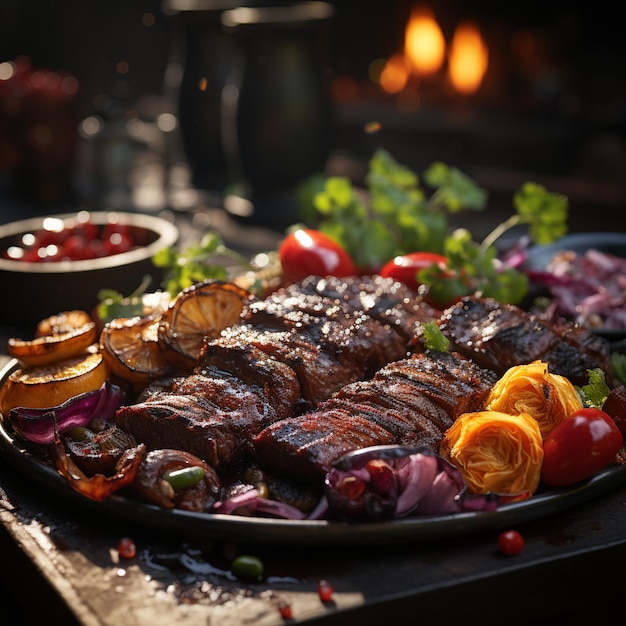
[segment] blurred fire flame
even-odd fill
[[[426,7],[418,7],[412,10],[405,32],[404,53],[411,65],[413,71],[419,75],[431,74],[436,73],[444,63],[446,43],[443,34],[430,9]]]
[[[411,77],[414,81],[436,74],[441,71],[447,59],[447,75],[450,83],[458,93],[471,94],[478,90],[486,73],[488,64],[488,49],[477,26],[470,22],[464,22],[456,28],[449,48],[446,52],[446,42],[441,29],[429,7],[420,6],[413,9],[405,28],[403,52],[392,55],[385,63],[379,77],[379,83],[387,93],[396,94],[405,90],[411,85]]]
[[[487,69],[488,63],[488,49],[481,36],[480,32],[475,24],[468,22],[459,25],[454,34],[449,53],[448,75],[452,84],[459,92],[469,94],[473,93],[479,88]]]

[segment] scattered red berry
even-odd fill
[[[120,557],[126,559],[133,559],[136,555],[136,546],[133,540],[128,537],[124,537],[119,540],[117,549]]]
[[[502,532],[498,537],[497,543],[499,551],[506,556],[514,556],[520,554],[524,547],[525,543],[523,536],[517,530],[508,530]]]
[[[332,600],[332,596],[334,592],[334,589],[330,582],[326,580],[320,580],[318,584],[318,592],[321,602],[329,602]]]
[[[293,614],[291,606],[286,601],[282,601],[278,603],[278,608],[280,615],[283,619],[293,619]]]

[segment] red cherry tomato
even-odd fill
[[[435,264],[444,272],[448,264],[445,256],[439,254],[428,252],[413,252],[406,254],[397,256],[386,263],[380,271],[380,275],[384,277],[389,277],[397,281],[402,282],[413,289],[417,291],[420,284],[417,279],[417,273],[421,270],[429,267]]]
[[[417,274],[422,270],[429,268],[435,264],[439,271],[437,283],[430,286],[424,298],[432,306],[443,309],[455,303],[462,296],[467,294],[469,290],[464,281],[449,270],[446,257],[437,253],[427,252],[414,252],[403,255],[397,256],[386,263],[379,273],[384,277],[389,277],[405,284],[417,292],[421,285]]]
[[[522,535],[517,530],[506,530],[499,534],[497,541],[498,549],[503,555],[510,556],[514,556],[520,554],[524,547],[525,541]]]
[[[592,408],[585,408],[575,412],[551,431],[544,441],[544,457],[542,467],[542,479],[545,484],[552,486],[563,486],[575,483],[590,477],[604,468],[612,461],[624,442],[624,437],[611,417],[603,411]]]
[[[289,283],[297,281],[311,275],[346,277],[358,274],[353,262],[347,251],[331,238],[325,234],[315,229],[298,229],[287,235],[279,247],[279,258],[282,266],[285,281]]]

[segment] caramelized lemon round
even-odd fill
[[[158,330],[160,317],[146,316],[139,316],[130,318],[117,318],[105,324],[100,335],[100,348],[104,359],[113,375],[132,383],[147,383],[153,380],[167,376],[173,373],[174,367],[166,358],[158,340]]]
[[[161,318],[159,329],[159,337],[169,359],[180,367],[193,367],[205,338],[217,338],[221,331],[239,321],[246,301],[252,297],[248,291],[234,284],[221,281],[207,281],[190,286],[182,291]]]
[[[86,353],[53,364],[34,367],[27,367],[16,369],[8,376],[0,390],[0,412],[7,416],[10,410],[15,407],[42,408],[54,407],[79,394],[99,389],[109,376],[108,369],[96,346],[92,346]]]
[[[83,354],[97,339],[97,331],[95,323],[87,312],[79,310],[72,310],[52,316],[41,321],[37,326],[34,340],[25,340],[18,338],[10,338],[7,343],[7,353],[21,362],[24,366],[33,367],[38,367],[62,361]]]

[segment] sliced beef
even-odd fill
[[[556,327],[533,316],[513,305],[501,304],[492,299],[468,297],[443,312],[439,322],[440,331],[451,341],[451,348],[470,358],[480,365],[501,375],[510,367],[539,360],[547,362],[551,372],[565,376],[575,384],[585,384],[588,378],[587,370],[599,367],[606,371],[610,370],[608,358],[608,344],[603,348],[601,338],[591,339],[589,330],[568,328],[566,323]]]
[[[325,412],[314,412],[278,421],[262,431],[254,440],[256,454],[263,466],[284,475],[300,476],[303,480],[319,483],[334,460],[349,451],[383,443],[394,444],[393,433],[365,417],[354,414],[349,416],[342,410],[330,410]]]
[[[360,362],[341,362],[335,353],[325,349],[306,333],[295,330],[283,331],[260,330],[248,325],[237,325],[224,331],[221,337],[205,344],[199,355],[199,369],[203,370],[209,365],[224,369],[227,363],[236,363],[237,356],[243,358],[245,362],[237,364],[243,381],[247,379],[244,374],[248,360],[246,351],[241,351],[241,346],[251,346],[268,357],[286,365],[294,371],[299,384],[302,406],[310,408],[326,398],[342,386],[361,377],[363,368]]]
[[[493,372],[483,370],[460,355],[435,352],[427,352],[411,356],[395,369],[391,363],[371,380],[352,384],[344,388],[307,414],[274,422],[253,438],[254,454],[260,464],[275,472],[291,475],[295,472],[312,480],[319,480],[329,469],[332,463],[343,454],[367,445],[393,444],[437,446],[445,431],[459,414],[472,407],[479,407],[495,380]],[[452,388],[454,384],[458,385],[458,391]]]
[[[473,361],[454,353],[433,353],[430,358],[425,358],[422,354],[418,353],[405,359],[390,363],[377,372],[376,379],[389,385],[401,379],[412,386],[410,393],[414,395],[424,395],[439,405],[449,415],[454,419],[463,413],[479,410],[498,376],[493,372],[481,367]]]
[[[270,402],[246,383],[235,378],[211,378],[194,375],[184,381],[178,392],[156,391],[145,402],[122,407],[116,412],[116,425],[146,445],[148,449],[175,448],[186,451],[199,457],[215,468],[233,465],[248,455],[248,443],[253,436],[277,418]]]
[[[373,275],[348,279],[311,276],[294,286],[287,287],[287,292],[294,290],[303,293],[319,294],[337,303],[347,304],[351,310],[360,310],[393,329],[408,340],[412,338],[417,324],[436,319],[438,312],[404,284],[378,275]]]
[[[267,354],[251,344],[234,342],[229,345],[229,349],[220,350],[218,354],[202,359],[195,372],[207,378],[228,378],[233,377],[245,382],[251,389],[256,390],[265,398],[275,412],[277,419],[292,415],[301,401],[301,395],[300,386],[295,371],[288,365]],[[171,387],[176,393],[189,388],[195,377],[178,382]]]

